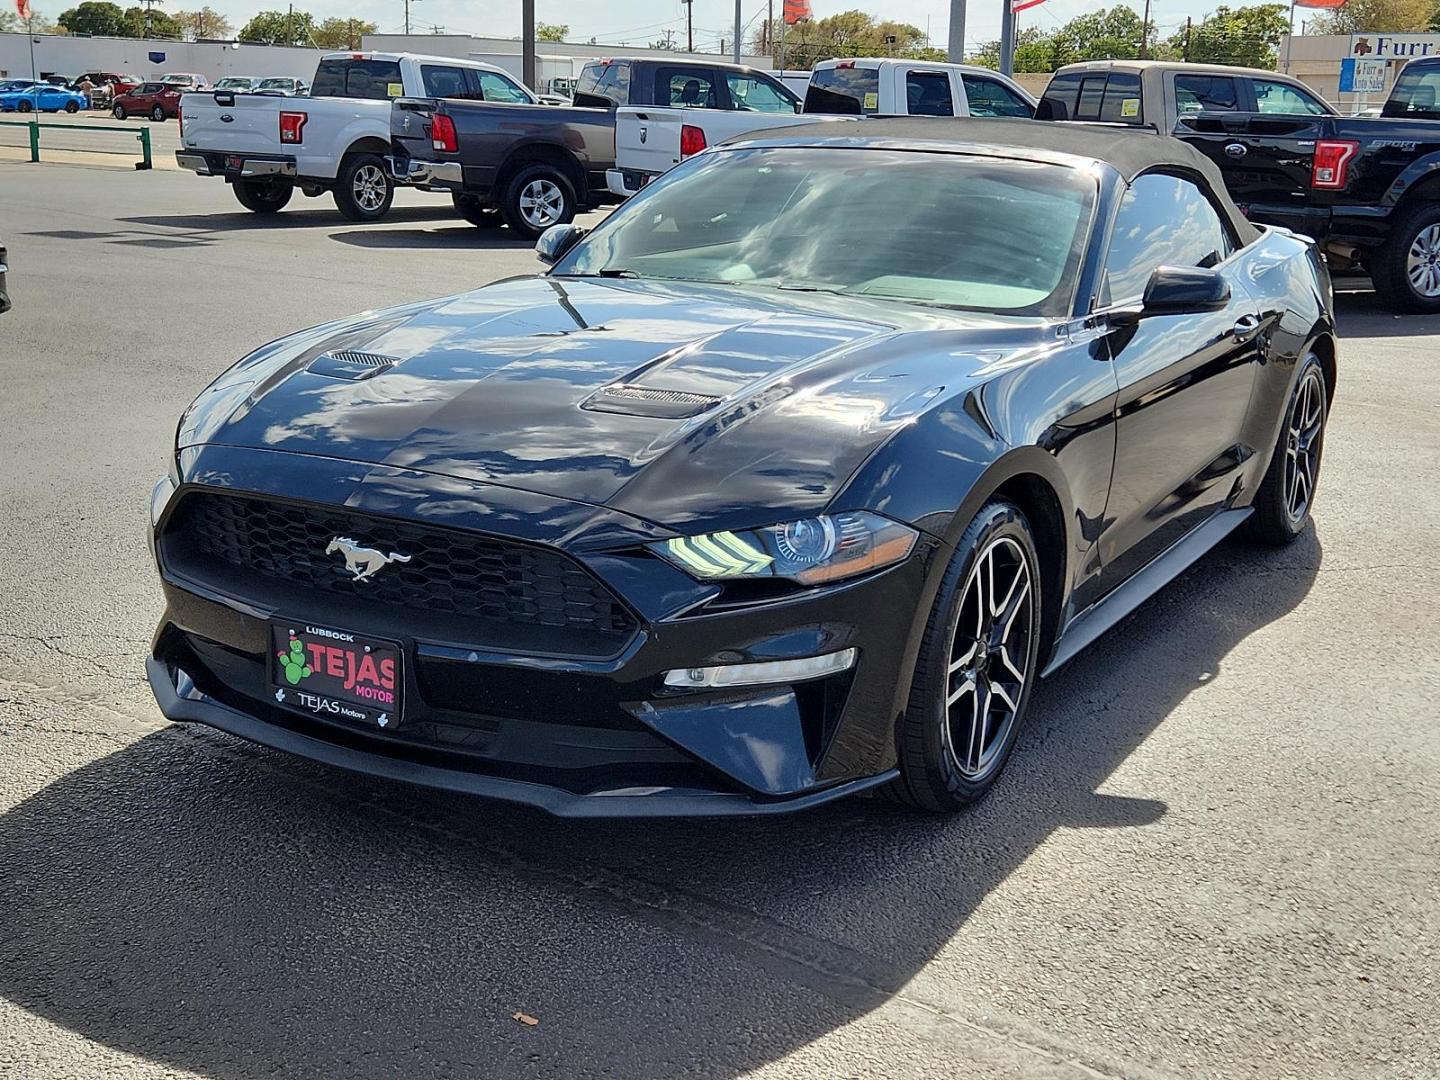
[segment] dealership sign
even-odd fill
[[[1369,58],[1348,57],[1342,60],[1338,92],[1345,93],[1379,93],[1384,91],[1388,61]]]
[[[1349,53],[1350,57],[1384,60],[1398,59],[1405,60],[1418,57],[1440,55],[1440,34],[1426,33],[1405,34],[1351,34]]]

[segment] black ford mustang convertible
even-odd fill
[[[180,420],[174,469],[153,493],[153,540],[168,603],[147,669],[164,714],[352,769],[584,815],[749,813],[797,809],[871,788],[930,811],[960,808],[991,788],[1011,753],[1033,686],[1238,526],[1263,543],[1286,543],[1308,525],[1337,368],[1330,283],[1312,245],[1283,231],[1255,229],[1236,212],[1210,162],[1174,140],[1140,132],[1023,122],[926,119],[808,128],[709,150],[658,181],[590,232],[559,225],[540,239],[548,273],[314,328],[256,350],[205,390]]]

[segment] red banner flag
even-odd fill
[[[1016,13],[1038,5],[1045,0],[1020,0],[1012,5],[1012,12]]]
[[[784,0],[783,9],[783,20],[786,25],[793,25],[800,21],[814,18],[810,0]]]
[[[1335,9],[1343,6],[1346,0],[1295,0],[1295,5],[1299,7],[1310,8],[1331,9]]]
[[[29,21],[31,17],[31,9],[29,0],[15,0],[18,14],[20,19],[25,21]]]

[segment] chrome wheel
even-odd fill
[[[384,204],[388,189],[384,173],[378,165],[367,163],[356,170],[352,180],[352,191],[355,203],[363,210],[369,213],[373,213],[381,209]]]
[[[560,187],[549,179],[538,178],[529,182],[522,188],[519,198],[519,209],[522,217],[531,227],[542,230],[559,222],[563,212],[565,196]]]
[[[943,743],[954,767],[969,781],[984,780],[1000,762],[1019,714],[1029,675],[1031,637],[1035,627],[1034,594],[1029,563],[1021,544],[1008,537],[999,537],[980,551],[971,570],[958,607],[948,665]]]
[[[1318,370],[1312,367],[1304,373],[1296,391],[1287,423],[1284,495],[1286,510],[1292,522],[1301,522],[1308,511],[1313,498],[1319,469],[1325,411],[1325,389]]]
[[[1419,296],[1430,298],[1440,297],[1440,224],[1432,224],[1420,231],[1411,242],[1406,261],[1406,273],[1412,289]]]

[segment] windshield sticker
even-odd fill
[[[1121,116],[1128,118],[1138,117],[1139,113],[1140,102],[1140,98],[1124,98],[1121,102]]]
[[[390,82],[387,86],[388,97],[395,98],[403,96],[403,84],[398,82]]]
[[[863,107],[866,110],[874,110],[878,109],[878,92],[870,91],[864,94]]]

